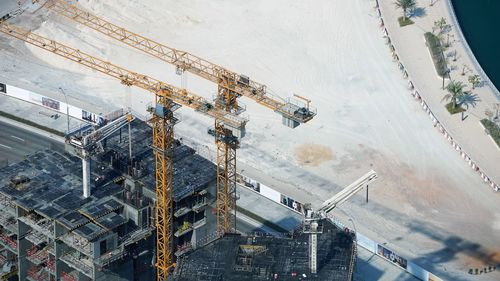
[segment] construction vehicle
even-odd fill
[[[130,114],[124,114],[124,115],[101,126],[88,125],[70,132],[69,131],[65,137],[67,143],[75,149],[75,155],[82,159],[82,166],[83,174],[82,172],[83,186],[83,197],[86,198],[91,195],[90,163],[90,158],[104,151],[102,144],[104,140],[134,120],[134,117]]]
[[[310,269],[313,274],[317,273],[317,235],[321,233],[323,228],[321,221],[322,219],[326,218],[331,211],[346,201],[364,187],[368,188],[368,184],[377,179],[377,175],[375,171],[372,170],[367,173],[323,203],[317,210],[313,210],[309,203],[305,207],[305,215],[303,225],[303,233],[310,233],[309,261]]]

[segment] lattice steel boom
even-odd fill
[[[45,6],[68,18],[128,45],[176,66],[180,70],[187,71],[224,87],[233,95],[247,97],[262,105],[267,107],[280,114],[285,118],[294,121],[294,127],[311,120],[316,114],[314,109],[309,108],[309,103],[306,105],[299,105],[290,101],[286,101],[282,98],[266,93],[267,86],[250,79],[246,75],[241,75],[188,52],[169,47],[165,45],[130,31],[103,19],[64,0],[48,0]]]
[[[21,27],[0,21],[0,31],[25,42],[41,48],[95,70],[103,73],[120,80],[122,84],[129,86],[135,86],[156,94],[162,95],[178,104],[191,108],[205,115],[221,120],[227,125],[237,128],[244,128],[247,120],[233,114],[228,113],[223,110],[217,108],[209,101],[184,89],[179,88],[146,75],[130,71],[126,69],[85,53],[79,50],[50,39],[43,37]]]

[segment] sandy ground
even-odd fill
[[[269,86],[272,92],[286,97],[295,93],[310,97],[318,110],[318,116],[310,123],[293,130],[282,126],[279,116],[245,100],[251,120],[238,155],[246,173],[285,192],[300,201],[318,204],[371,169],[377,170],[380,178],[370,189],[370,201],[366,204],[361,194],[337,210],[341,219],[354,218],[359,231],[380,242],[447,280],[468,280],[473,277],[466,273],[470,267],[498,263],[500,216],[498,209],[498,196],[485,186],[437,132],[421,109],[411,98],[382,38],[372,0],[328,1],[285,0],[267,1],[222,0],[204,1],[111,0],[107,1],[82,0],[78,2],[92,11],[132,30],[180,49],[184,49],[247,75]],[[49,92],[54,91],[62,84],[73,99],[122,107],[128,106],[143,113],[146,105],[151,102],[151,95],[135,88],[128,88],[110,78],[2,35],[0,39],[0,79],[25,83]],[[35,15],[24,14],[16,20],[20,24],[44,35],[131,69],[187,88],[208,98],[214,95],[216,87],[191,75],[176,76],[174,68],[50,13],[40,9]],[[195,142],[197,147],[213,149],[213,141],[205,131],[214,122],[182,108],[182,121],[176,128],[178,135]],[[474,280],[494,280],[495,275],[482,275]]]

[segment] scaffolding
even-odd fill
[[[30,281],[42,281],[49,280],[49,274],[40,266],[33,266],[28,270],[26,279]]]
[[[131,256],[153,255],[153,251],[145,251],[143,247],[151,247],[156,226],[151,221],[155,196],[150,185],[154,160],[150,152],[150,128],[145,123],[133,122],[135,154],[132,160],[128,159],[128,143],[121,140],[119,133],[109,138],[106,147],[109,151],[95,161],[91,171],[99,180],[93,183],[96,187],[90,198],[80,198],[81,191],[74,188],[81,185],[81,161],[73,157],[50,150],[43,151],[27,156],[25,160],[0,170],[0,246],[6,254],[20,279],[27,280],[102,280],[123,270],[123,265],[131,261]],[[176,141],[174,151],[175,164],[173,190],[178,218],[175,223],[179,244],[183,245],[177,252],[183,254],[201,243],[194,238],[205,236],[210,226],[206,208],[215,199],[215,166],[209,161],[195,154],[194,150]],[[137,172],[123,174],[115,167],[118,154],[122,155],[120,163],[127,165],[132,162],[133,167],[125,167],[125,172],[134,168]],[[13,185],[11,178],[19,182]]]
[[[45,268],[49,273],[54,274],[56,273],[55,268],[55,260],[50,258],[49,258],[47,263],[45,267]]]
[[[68,273],[64,272],[61,272],[61,280],[64,281],[78,281],[78,273],[76,271],[72,271]]]
[[[34,246],[28,250],[26,254],[26,259],[31,262],[35,265],[37,266],[42,264],[43,263],[47,262],[48,258],[48,251],[47,247],[42,248],[44,249],[40,249],[36,246]]]
[[[86,255],[91,256],[93,255],[92,245],[89,241],[78,235],[72,232],[69,232],[59,237],[59,239],[67,245],[73,248]]]
[[[61,256],[60,260],[64,262],[70,267],[82,273],[92,279],[94,278],[93,273],[93,264],[92,260],[88,257],[87,257],[76,251],[71,251]]]
[[[53,237],[54,235],[53,230],[54,232],[53,225],[53,220],[45,218],[41,216],[34,212],[23,217],[19,217],[18,219],[37,231],[48,237]]]
[[[174,274],[174,280],[276,280],[298,280],[305,274],[308,280],[321,281],[325,280],[336,281],[345,281],[352,280],[356,250],[354,235],[341,229],[326,221],[323,224],[323,233],[317,234],[318,252],[317,251],[318,270],[316,274],[312,273],[309,267],[309,233],[305,233],[300,230],[292,236],[273,237],[268,235],[254,236],[227,235],[213,242],[184,255],[184,258],[179,259]]]
[[[5,229],[6,229],[11,232],[14,233],[17,231],[17,221],[15,217],[11,214],[8,212],[4,211],[4,209],[2,209],[2,211],[0,213],[0,225]]]
[[[1,230],[0,231],[0,244],[7,248],[8,249],[13,252],[17,252],[17,243],[14,239],[7,235]]]

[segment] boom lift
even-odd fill
[[[317,210],[313,210],[310,206],[306,206],[303,227],[303,233],[310,233],[309,260],[310,269],[313,274],[317,273],[317,234],[322,233],[321,219],[326,218],[331,211],[338,206],[346,201],[364,187],[368,188],[368,184],[378,178],[375,171],[372,170],[367,173],[323,203]]]
[[[91,194],[90,165],[90,158],[104,151],[102,144],[103,139],[104,140],[123,127],[133,121],[134,117],[130,114],[126,114],[100,127],[96,127],[89,125],[81,129],[70,132],[66,135],[66,143],[70,145],[76,149],[76,153],[82,160],[82,168],[83,172],[82,176],[83,182],[83,197],[88,198]]]
[[[245,127],[247,120],[234,114],[222,110],[203,98],[187,91],[168,84],[143,74],[136,73],[85,53],[79,50],[38,35],[20,27],[7,23],[9,16],[0,19],[0,32],[58,55],[120,80],[122,84],[129,86],[135,86],[155,94],[155,106],[148,109],[152,114],[151,122],[153,131],[153,151],[156,161],[155,173],[156,195],[156,243],[157,247],[156,254],[157,280],[167,280],[168,272],[173,265],[173,227],[172,182],[172,163],[174,138],[173,129],[175,122],[174,111],[182,105],[193,109],[198,112],[221,121],[224,125],[234,129],[237,134],[244,134]]]
[[[229,113],[240,114],[244,109],[238,105],[238,97],[245,96],[281,115],[284,125],[294,128],[301,124],[310,121],[316,114],[315,110],[310,108],[310,100],[300,96],[294,95],[300,100],[305,101],[305,105],[291,99],[285,100],[267,93],[265,85],[252,80],[247,76],[239,74],[190,53],[172,48],[118,26],[63,0],[48,0],[44,6],[70,19],[126,44],[175,66],[178,74],[187,71],[207,80],[217,83],[218,87],[215,103],[216,107]],[[239,139],[245,135],[234,135],[235,130],[219,119],[215,118],[214,134],[217,151],[216,161],[217,167],[217,230],[220,235],[231,231],[235,226],[235,214],[230,214],[231,210],[235,213],[236,165],[236,150],[239,146]]]

